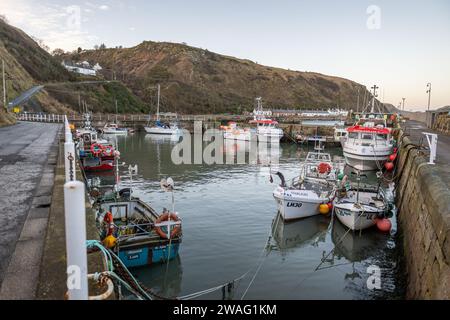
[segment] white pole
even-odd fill
[[[65,142],[64,146],[65,164],[65,174],[66,182],[72,181],[76,181],[75,160],[75,146],[73,142],[74,141],[70,141],[72,136],[70,133],[66,133],[66,140],[69,139],[69,141]]]
[[[87,260],[86,243],[86,238],[85,187],[83,183],[79,181],[72,181],[64,184],[64,198],[65,220],[66,243],[67,257],[67,272],[68,276],[67,281],[69,300],[88,300]]]

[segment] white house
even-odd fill
[[[71,61],[63,61],[62,64],[68,71],[80,74],[91,76],[96,76],[97,72],[98,71],[102,69],[102,68],[98,63],[93,67],[90,66],[89,62],[85,61],[84,61],[80,63],[75,63]]]

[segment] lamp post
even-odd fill
[[[406,98],[402,98],[403,102],[402,103],[402,110],[404,111],[405,106],[405,102]]]
[[[428,112],[430,109],[431,93],[432,87],[431,83],[428,83],[427,85],[427,89],[429,89],[425,92],[428,93]]]

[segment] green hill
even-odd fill
[[[252,109],[255,97],[262,96],[267,107],[280,108],[321,108],[338,107],[348,109],[356,109],[358,87],[360,88],[361,102],[365,89],[362,85],[346,79],[309,72],[301,72],[265,66],[250,61],[222,55],[181,44],[146,41],[139,45],[131,48],[90,50],[75,54],[64,55],[59,58],[98,63],[104,68],[103,75],[110,79],[114,76],[124,82],[134,93],[146,102],[151,102],[155,95],[154,88],[159,82],[162,86],[162,93],[165,110],[183,113],[227,112],[238,112]]]

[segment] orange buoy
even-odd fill
[[[330,211],[333,209],[333,205],[332,202],[328,203],[327,205]]]
[[[376,224],[378,229],[383,232],[388,232],[391,230],[392,226],[392,224],[390,220],[386,218],[382,218],[384,219],[377,219],[377,220]]]
[[[327,163],[325,163],[323,162],[318,165],[317,169],[320,174],[330,173],[332,169],[331,165]]]
[[[394,164],[391,162],[386,162],[385,165],[386,170],[388,171],[392,171],[394,167]]]
[[[397,153],[395,153],[391,155],[390,154],[389,159],[391,162],[395,161],[397,157]]]
[[[320,214],[325,215],[326,215],[330,212],[330,208],[329,208],[328,204],[322,204],[319,206],[319,210]]]

